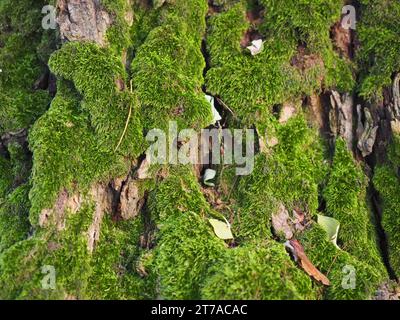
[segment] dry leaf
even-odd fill
[[[311,262],[306,255],[303,247],[298,240],[293,239],[289,241],[290,246],[286,246],[288,247],[292,250],[295,257],[297,257],[298,261],[300,265],[304,270],[305,272],[318,281],[327,286],[329,286],[330,282],[328,278],[317,269]]]

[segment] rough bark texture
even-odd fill
[[[106,33],[113,20],[111,16],[104,8],[99,0],[57,0],[57,7],[58,11],[57,16],[57,21],[59,25],[61,39],[68,41],[94,41],[103,47],[106,43]]]

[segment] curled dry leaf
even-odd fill
[[[331,285],[329,279],[316,268],[309,259],[305,253],[303,246],[302,246],[298,240],[294,239],[291,239],[287,245],[286,243],[286,248],[287,248],[292,251],[292,253],[295,258],[295,259],[307,274],[308,274],[316,280],[327,286]]]

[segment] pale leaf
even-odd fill
[[[320,215],[318,215],[318,219],[317,221],[320,226],[326,231],[328,236],[328,240],[330,241],[338,248],[337,242],[338,234],[340,226],[340,222],[336,219]]]
[[[218,111],[216,110],[215,105],[215,101],[214,97],[209,95],[205,95],[206,100],[210,103],[212,113],[213,117],[212,123],[210,124],[214,124],[219,121],[223,119],[222,118]]]
[[[207,169],[204,174],[203,181],[204,185],[211,187],[213,187],[216,185],[212,182],[211,181],[215,178],[216,174],[216,171],[211,169]]]
[[[260,53],[263,49],[263,43],[262,39],[258,39],[260,40],[253,40],[251,46],[248,46],[247,48],[251,53],[254,56]]]
[[[230,226],[228,223],[224,222],[214,219],[209,219],[210,224],[213,226],[215,234],[217,235],[217,237],[223,240],[229,240],[234,238],[232,234]]]

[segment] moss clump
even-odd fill
[[[45,66],[37,49],[40,45],[44,32],[41,26],[41,8],[45,5],[45,1],[24,0],[17,2],[9,0],[4,0],[0,5],[0,41],[1,45],[0,58],[0,101],[1,105],[0,112],[0,134],[10,131],[28,127],[45,111],[48,105],[50,98],[47,92],[40,90],[34,90],[34,84],[45,70]]]
[[[317,268],[329,278],[331,285],[326,289],[321,288],[321,292],[325,299],[334,300],[361,300],[370,299],[375,296],[376,290],[385,278],[379,268],[378,269],[367,261],[363,262],[346,252],[336,248],[331,242],[327,240],[326,232],[318,225],[313,225],[312,228],[305,232],[300,239],[307,255]],[[354,271],[355,282],[352,283],[349,277],[352,276],[351,271]]]
[[[78,213],[67,213],[66,229],[59,231],[49,228],[38,233],[31,239],[20,242],[3,252],[0,258],[0,283],[10,283],[8,287],[0,291],[0,296],[4,298],[23,299],[63,299],[67,298],[88,299],[136,299],[144,296],[145,289],[143,282],[133,269],[129,267],[136,256],[137,251],[136,246],[138,241],[141,224],[141,220],[113,223],[109,215],[105,215],[101,223],[101,233],[99,241],[92,254],[88,249],[88,230],[93,220],[95,212],[94,205],[87,201]],[[52,289],[43,288],[42,281],[45,275],[42,271],[43,266],[53,266],[56,273],[56,287]],[[16,265],[21,265],[24,260],[24,268],[11,268]]]
[[[36,219],[37,213],[42,209],[51,205],[61,188],[71,188],[75,183],[84,188],[94,181],[111,176],[125,174],[129,169],[129,159],[135,159],[143,150],[143,138],[141,122],[138,113],[138,104],[136,95],[126,90],[118,91],[116,81],[127,78],[121,62],[109,49],[100,49],[97,45],[90,43],[69,43],[51,57],[49,64],[53,71],[64,80],[59,82],[59,90],[48,112],[36,122],[30,135],[31,147],[34,154],[33,188],[31,194],[33,207],[32,222]],[[129,122],[126,133],[122,136],[129,113]],[[71,80],[78,93],[72,86],[67,80]],[[122,137],[122,142],[117,150],[118,143]]]
[[[271,241],[267,241],[264,243],[250,244],[237,248],[226,251],[225,255],[218,262],[210,271],[210,275],[208,276],[202,289],[202,298],[212,300],[216,299],[237,300],[289,300],[316,299],[315,293],[311,279],[302,271],[296,267],[285,250],[284,245]]]
[[[99,143],[113,150],[117,147],[120,138],[123,132],[130,109],[132,113],[130,119],[129,125],[122,144],[118,151],[122,154],[135,158],[142,152],[142,130],[140,118],[138,112],[138,103],[135,95],[125,90],[121,91],[117,89],[116,81],[122,81],[122,86],[127,76],[121,61],[111,50],[99,48],[95,43],[68,43],[60,50],[53,54],[49,62],[50,67],[57,76],[73,82],[75,87],[82,96],[81,108],[90,114],[91,125],[95,130]]]
[[[45,208],[51,208],[61,188],[73,189],[77,185],[85,189],[96,179],[103,178],[112,172],[128,172],[128,164],[121,159],[115,157],[112,150],[103,145],[91,126],[88,113],[81,110],[77,93],[70,89],[65,84],[59,87],[59,91],[48,112],[36,122],[30,134],[30,146],[34,155],[33,171],[32,180],[33,184],[30,196],[32,207],[30,219],[33,224],[38,224],[37,218],[40,211]]]
[[[143,228],[143,223],[142,219],[138,219],[127,221],[121,221],[116,223],[112,220],[110,215],[106,215],[103,219],[101,227],[101,235],[90,263],[91,267],[90,276],[88,282],[87,297],[91,299],[110,299],[114,300],[121,299],[139,299],[148,298],[152,293],[151,283],[147,282],[138,275],[135,268],[135,264],[140,254],[138,246],[140,233]]]
[[[107,39],[110,45],[110,48],[114,50],[115,53],[120,54],[125,50],[131,46],[132,42],[130,35],[130,28],[128,20],[126,15],[129,10],[132,14],[132,8],[129,1],[121,0],[103,0],[102,4],[108,12],[112,14],[113,20],[113,24],[108,28],[107,33]]]
[[[0,297],[3,299],[49,299],[62,298],[58,291],[46,290],[42,289],[41,281],[45,275],[41,273],[43,265],[40,258],[44,255],[47,248],[45,241],[37,239],[28,239],[17,243],[8,249],[0,255]],[[24,266],[22,268],[17,266]]]
[[[210,225],[197,213],[189,211],[180,212],[176,211],[167,218],[160,227],[157,249],[155,259],[155,271],[158,275],[159,291],[160,296],[166,299],[200,299],[200,286],[205,281],[209,269],[222,254],[225,249],[223,241],[218,239],[213,233]]]
[[[149,207],[152,214],[152,219],[157,223],[161,223],[167,219],[169,215],[171,215],[177,211],[183,212],[188,211],[196,212],[201,215],[205,215],[209,210],[209,205],[205,199],[201,191],[198,183],[191,168],[186,166],[180,167],[169,167],[169,177],[156,187],[156,189],[151,193],[149,201]]]
[[[212,213],[209,205],[201,192],[198,184],[190,167],[181,167],[177,168],[170,168],[168,178],[163,181],[152,193],[149,200],[149,207],[152,219],[156,224],[158,230],[155,250],[152,265],[152,271],[157,277],[159,295],[166,299],[200,299],[200,287],[206,277],[208,270],[225,249],[224,242],[216,237],[211,226],[205,218]]]
[[[346,142],[341,139],[337,139],[336,146],[332,169],[327,185],[323,192],[326,202],[326,210],[328,214],[340,222],[339,242],[342,244],[343,249],[353,255],[358,259],[366,262],[373,266],[383,274],[385,273],[377,246],[376,234],[373,225],[373,219],[371,210],[368,206],[367,193],[367,186],[368,180],[360,167],[355,163],[351,154],[346,147]]]
[[[9,160],[6,159],[0,156],[0,199],[3,199],[8,193],[11,190],[12,186],[13,179],[12,172],[12,166]]]
[[[209,22],[209,31],[207,42],[210,55],[211,68],[207,74],[207,88],[212,94],[220,96],[225,103],[232,109],[237,117],[247,123],[254,123],[264,113],[270,113],[273,106],[305,93],[310,94],[320,88],[322,78],[326,86],[335,86],[351,88],[353,82],[350,69],[346,62],[340,59],[334,51],[329,36],[330,27],[340,15],[340,8],[335,1],[324,2],[304,1],[300,4],[293,2],[289,4],[285,1],[272,1],[260,1],[265,7],[264,23],[257,27],[252,26],[246,18],[247,3],[243,0],[227,11],[212,17]],[[264,40],[264,51],[253,57],[241,44],[245,31],[257,29]],[[303,71],[292,63],[292,59],[298,54],[298,43],[308,40],[306,51],[309,57],[313,56],[313,62]],[[309,19],[310,14],[315,17],[313,24],[307,23],[300,28],[298,27],[305,19]]]
[[[316,213],[318,206],[318,188],[324,179],[327,168],[323,160],[323,148],[314,130],[309,127],[301,114],[291,119],[286,125],[276,125],[276,135],[280,144],[269,150],[267,154],[261,154],[257,156],[254,172],[239,183],[238,190],[235,196],[239,204],[237,220],[233,225],[239,237],[244,239],[248,238],[257,239],[271,236],[271,218],[281,202],[290,212],[297,207],[312,216]]]
[[[362,79],[360,87],[360,91],[361,95],[367,98],[374,98],[372,97],[382,98],[382,88],[391,85],[392,81],[392,75],[400,69],[400,23],[399,19],[400,15],[400,3],[395,0],[380,1],[378,0],[361,0],[361,10],[362,16],[361,21],[357,26],[357,31],[361,44],[361,48],[358,54],[358,63],[362,72]]]
[[[205,27],[205,16],[207,9],[206,2],[201,0],[191,1],[177,0],[172,4],[168,4],[162,11],[162,22],[160,26],[153,29],[149,34],[144,44],[140,47],[132,64],[133,82],[141,103],[145,130],[156,128],[164,129],[168,127],[168,120],[176,120],[180,129],[189,127],[202,128],[207,126],[211,123],[212,117],[210,108],[201,89],[203,82],[203,71],[205,64],[201,51],[201,41]]]
[[[398,153],[400,142],[399,136],[395,136],[389,152],[389,160],[387,164],[383,164],[376,168],[373,180],[374,186],[379,193],[382,203],[383,210],[382,225],[388,237],[389,247],[389,256],[391,265],[395,272],[395,273],[400,274],[400,248],[399,244],[400,240],[400,202],[399,198],[400,190],[400,181],[398,173],[400,160]]]
[[[27,237],[30,226],[28,218],[29,214],[30,203],[28,196],[30,185],[25,184],[18,187],[6,197],[4,201],[0,201],[0,253],[14,244],[25,239]]]

